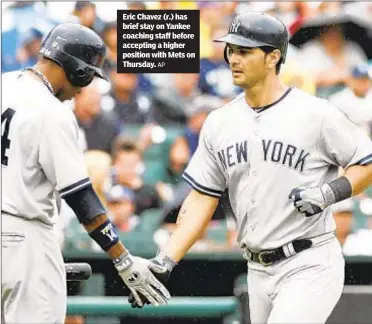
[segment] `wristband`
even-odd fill
[[[95,240],[100,247],[105,251],[109,249],[114,245],[119,242],[119,239],[116,233],[112,223],[108,220],[107,220],[90,233],[89,234],[93,240]]]
[[[352,195],[352,186],[350,182],[346,177],[342,176],[342,177],[330,182],[329,185],[333,192],[335,197],[335,202],[338,202],[346,199],[351,197]]]
[[[133,262],[131,254],[128,252],[124,252],[123,254],[113,260],[114,265],[118,271],[119,273],[128,270],[133,264]]]
[[[321,186],[321,190],[324,196],[327,206],[331,205],[335,203],[346,199],[351,197],[352,195],[352,186],[350,182],[346,177],[343,176],[329,183],[324,184]]]

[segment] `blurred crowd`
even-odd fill
[[[95,80],[74,99],[65,104],[75,112],[80,129],[80,139],[94,187],[104,203],[113,222],[120,232],[130,233],[152,217],[156,218],[154,240],[159,245],[163,244],[174,228],[178,209],[191,188],[181,178],[182,173],[198,144],[199,132],[209,112],[234,98],[241,90],[233,85],[230,70],[223,57],[224,46],[211,40],[227,33],[228,26],[235,14],[246,11],[261,11],[277,16],[287,25],[291,38],[287,61],[282,70],[282,78],[285,83],[321,97],[327,98],[353,121],[371,136],[372,132],[372,60],[372,3],[349,1],[341,2],[212,2],[208,1],[184,2],[33,2],[19,1],[3,3],[2,55],[1,59],[2,73],[27,67],[36,63],[39,48],[44,35],[54,25],[61,22],[78,22],[94,30],[101,35],[107,46],[108,51],[105,70],[111,81]],[[116,9],[200,9],[200,74],[117,74],[116,69],[117,50]],[[334,206],[335,216],[338,226],[338,236],[348,254],[372,254],[372,191]],[[193,248],[201,250],[227,250],[236,248],[235,220],[226,193],[220,203],[206,233]],[[62,200],[59,205],[62,231],[61,244],[71,244],[80,227],[71,210]],[[74,247],[96,249],[85,242],[81,242]]]

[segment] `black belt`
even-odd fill
[[[259,263],[265,266],[269,266],[276,262],[283,260],[287,257],[284,251],[283,247],[282,247],[271,250],[264,250],[257,253],[252,252],[248,250],[250,255],[249,257],[251,261]],[[308,239],[302,239],[300,240],[296,240],[292,242],[294,251],[298,253],[311,247],[312,245],[312,241]]]

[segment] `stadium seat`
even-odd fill
[[[155,209],[149,209],[144,211],[141,215],[141,221],[140,223],[135,230],[137,233],[140,232],[145,234],[150,234],[152,239],[152,237],[153,233],[159,228],[159,224],[161,224],[163,219],[163,213],[162,209],[157,209],[153,208]]]
[[[164,181],[166,169],[168,164],[168,160],[169,152],[171,146],[175,139],[182,134],[184,130],[184,126],[172,126],[170,127],[164,127],[166,133],[166,137],[164,141],[160,143],[151,145],[144,153],[143,157],[146,169],[143,175],[144,181],[149,184],[155,184],[160,181]],[[136,140],[143,125],[125,125],[121,134],[121,136],[127,136]]]

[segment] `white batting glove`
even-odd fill
[[[331,205],[335,202],[335,198],[331,189],[328,184],[323,184],[321,187],[305,188],[302,189],[298,188],[293,189],[288,197],[294,202],[294,205],[300,213],[304,213],[306,217],[313,216],[323,211],[327,207]]]
[[[133,295],[138,305],[143,306],[143,303],[140,297],[142,294],[153,306],[167,305],[168,301],[171,297],[168,291],[152,273],[150,270],[152,266],[150,261],[139,257],[132,256],[132,255],[128,253],[113,261],[120,276]]]

